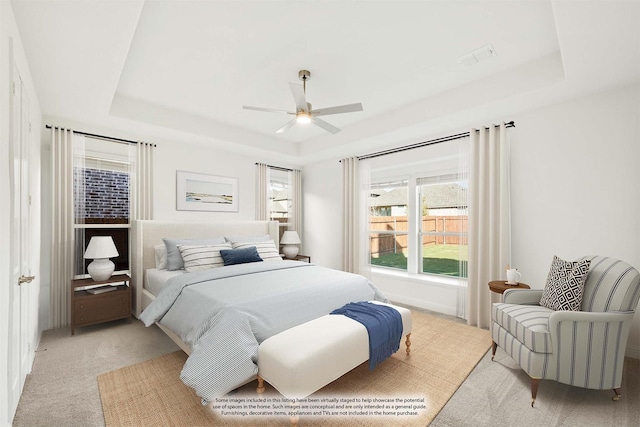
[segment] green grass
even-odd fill
[[[466,272],[467,260],[467,246],[453,245],[427,245],[423,247],[423,272],[428,273],[459,277],[463,276]],[[407,259],[405,254],[401,253],[388,254],[375,258],[371,258],[371,265],[394,268],[405,270],[407,269]],[[457,261],[462,257],[462,262]]]

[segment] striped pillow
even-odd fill
[[[190,272],[199,271],[224,266],[224,262],[219,250],[231,249],[231,246],[228,242],[215,245],[177,245],[178,248],[184,261],[185,272]]]
[[[271,261],[282,261],[282,257],[280,256],[278,251],[273,240],[257,242],[233,242],[233,249],[237,249],[255,246],[257,250],[260,257],[264,262]]]

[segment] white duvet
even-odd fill
[[[235,265],[182,275],[169,280],[163,290],[141,315],[140,319],[148,326],[158,322],[175,332],[192,350],[182,370],[181,380],[195,390],[205,403],[224,394],[256,378],[258,346],[263,340],[284,330],[326,314],[350,302],[376,300],[386,302],[386,298],[369,280],[362,276],[300,262],[263,262]]]

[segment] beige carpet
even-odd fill
[[[328,417],[301,416],[299,425],[348,426],[396,425],[401,426],[427,426],[451,397],[490,347],[490,332],[418,312],[413,310],[413,323],[411,355],[406,358],[403,345],[398,353],[371,371],[365,363],[317,392],[311,397],[401,398],[424,398],[425,409],[412,410],[410,415],[340,416],[337,411]],[[178,379],[186,354],[175,352],[151,360],[99,375],[98,382],[106,426],[223,426],[246,425],[280,426],[289,424],[289,417],[257,417],[225,416],[207,407],[202,407],[195,393]],[[255,392],[256,382],[251,382],[227,397],[238,399],[259,397]],[[276,398],[281,396],[268,385],[264,397]]]

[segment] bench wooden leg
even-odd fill
[[[298,404],[297,400],[291,403],[290,411],[291,413],[290,418],[290,422],[291,426],[295,427],[298,426],[299,419],[298,410],[299,402]]]
[[[411,344],[410,337],[411,333],[410,333],[406,335],[406,339],[405,343],[406,347],[406,353],[408,357],[410,354],[410,348]]]
[[[619,388],[614,388],[613,391],[614,391],[614,395],[612,399],[615,401],[618,401],[620,399],[621,395],[621,389]]]
[[[257,386],[256,391],[259,395],[260,394],[264,393],[265,390],[264,381],[262,377],[258,375],[257,377],[258,383],[258,388]]]

